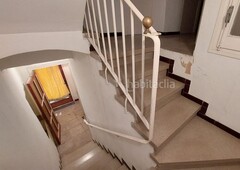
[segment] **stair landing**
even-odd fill
[[[127,168],[126,166],[121,164],[118,160],[119,159],[114,158],[104,150],[101,148],[96,144],[92,142],[90,142],[90,143],[74,152],[66,156],[68,157],[64,159],[63,170],[115,170],[119,169],[126,170]]]
[[[196,116],[193,120],[182,129],[167,145],[156,154],[152,156],[154,160],[158,163],[159,167],[172,167],[172,168],[176,166],[185,168],[190,167],[209,165],[221,165],[230,163],[231,164],[240,164],[240,141],[236,138],[218,128],[202,119]]]

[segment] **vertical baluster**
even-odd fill
[[[85,11],[85,22],[88,36],[88,38],[90,38],[89,27],[86,13]],[[87,11],[87,10],[86,9],[86,11]]]
[[[94,5],[93,0],[91,0],[92,10],[94,22],[96,35],[98,45],[99,49],[98,49],[101,54],[101,47],[99,39],[98,29],[96,19],[95,9]]]
[[[133,88],[132,86],[133,90],[133,101],[135,105],[135,97],[136,99],[135,92],[135,49],[134,34],[134,15],[132,10],[130,8],[130,16],[131,20],[130,18],[131,24],[131,42],[132,46],[131,44],[132,49],[131,47],[132,53],[132,80]]]
[[[107,7],[106,0],[103,0],[104,4],[105,17],[106,23],[107,33],[109,48],[110,57],[112,70],[114,73],[114,67],[113,62],[112,51],[111,42],[109,30],[109,25],[108,16]]]
[[[115,45],[116,53],[117,65],[118,77],[120,83],[121,81],[120,66],[119,61],[119,57],[118,42],[117,35],[116,22],[115,7],[114,0],[111,0],[112,8],[113,23],[114,33]]]
[[[154,48],[154,53],[153,66],[152,83],[151,99],[150,114],[150,123],[149,132],[149,137],[151,140],[153,136],[154,124],[155,116],[156,100],[157,96],[158,82],[159,62],[160,54],[160,39],[155,37]]]
[[[106,48],[104,35],[103,31],[103,27],[102,18],[100,5],[99,0],[97,0],[98,12],[99,17],[99,21],[101,33],[102,40],[103,46],[104,55],[105,59],[105,62],[107,62],[107,57]]]
[[[145,36],[142,35],[142,67],[141,72],[142,70],[141,85],[141,112],[144,113],[144,90],[145,86],[144,88],[145,84]],[[145,29],[142,25],[142,33],[143,33]]]
[[[53,122],[53,110],[51,110],[50,115],[50,124],[54,123]]]
[[[87,4],[88,14],[90,24],[91,32],[94,45],[95,43],[96,45],[94,35],[92,22],[90,9],[88,0],[87,0]]]
[[[123,51],[124,67],[124,71],[125,83],[126,93],[128,93],[128,83],[127,79],[128,81],[127,70],[127,66],[126,51],[126,47],[125,32],[125,26],[124,13],[123,0],[120,0],[120,3],[121,17],[122,33],[122,39]]]

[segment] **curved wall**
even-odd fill
[[[0,59],[10,56],[23,53],[36,51],[47,50],[62,50],[75,51],[83,53],[89,53],[89,44],[86,38],[84,38],[82,31],[72,31],[70,32],[51,32],[33,33],[11,34],[1,34],[0,37]]]

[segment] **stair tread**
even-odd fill
[[[176,94],[180,95],[181,90],[184,88],[184,84],[180,82],[175,80],[168,77],[165,77],[161,80],[159,81],[165,80],[167,81],[175,84],[174,88],[164,87],[165,88],[159,87],[158,86],[157,94],[157,98],[156,109],[160,109],[161,107],[165,105],[164,102],[166,100],[172,96],[173,96]],[[146,114],[144,115],[147,117],[149,117],[149,113],[151,101],[151,89],[153,88],[145,88],[144,91],[144,108]],[[139,107],[140,105],[141,94],[141,90],[140,88],[136,88],[136,102]],[[125,98],[123,94],[119,94],[114,97],[124,106],[124,104]],[[132,110],[133,109],[129,110],[132,111]],[[167,102],[166,103],[167,105]],[[160,105],[162,106],[159,106]]]
[[[115,159],[113,159],[107,164],[106,165],[104,168],[104,169],[109,170],[115,170],[122,166],[122,165],[118,160],[114,158]]]
[[[66,155],[63,157],[62,158],[62,165],[65,166],[76,160],[80,157],[81,157],[93,149],[97,147],[97,143],[96,145],[95,143],[91,141],[92,142],[89,142],[83,146],[79,148],[73,152],[70,152],[72,153]]]
[[[164,98],[169,96],[169,95],[180,91],[184,88],[184,84],[181,82],[175,80],[169,77],[165,77],[159,81],[164,85],[160,87],[158,87],[157,94],[157,100],[164,99]],[[149,88],[145,88],[144,98],[145,102],[145,105],[150,105],[151,103],[151,90],[153,89]],[[170,86],[171,84],[173,85],[174,83],[174,87]]]
[[[169,64],[164,62],[159,61],[159,77],[161,77],[161,78],[166,76],[166,72],[169,67]],[[145,79],[148,75],[148,77],[153,78],[151,77],[152,73],[152,59],[147,59],[145,65]],[[135,76],[135,80],[136,82],[141,79],[142,74],[141,67],[142,62],[136,62],[135,68],[136,68]],[[128,64],[128,77],[127,77],[130,82],[132,82],[132,69],[131,64]],[[125,66],[120,66],[120,71],[122,83],[125,84],[124,67]],[[112,77],[110,73],[107,74],[111,76],[108,76],[109,81],[114,84],[116,83],[114,79]],[[101,70],[100,73],[101,76],[105,77],[105,71],[103,70]],[[118,73],[117,67],[114,67],[114,70],[117,75]]]
[[[135,44],[135,54],[137,55],[142,53],[142,35],[140,34],[138,34],[134,36]],[[127,35],[125,36],[126,42],[126,55],[129,56],[132,54],[132,48],[131,35]],[[150,52],[154,51],[154,45],[152,40],[148,38],[146,38],[145,43],[145,52]],[[123,57],[123,51],[122,36],[118,36],[117,38],[118,40],[119,58]],[[111,43],[112,55],[113,59],[116,58],[116,48],[114,37],[110,37]],[[109,45],[110,44],[106,43],[106,51],[108,56],[110,56],[109,53]],[[106,36],[105,42],[109,42],[108,41]]]
[[[161,165],[167,164],[182,163],[202,163],[202,162],[206,163],[228,161],[240,161],[240,141],[236,138],[218,128],[197,116],[196,116],[169,142],[166,145],[160,152],[152,157]]]
[[[145,60],[152,59],[153,59],[153,55],[154,55],[153,51],[148,51],[150,52],[145,53]],[[135,62],[143,61],[142,60],[142,53],[138,54],[140,53],[135,53]],[[132,54],[127,56],[126,57],[126,63],[128,64],[132,63]],[[124,58],[123,56],[119,56],[119,62],[120,66],[124,65]],[[117,58],[113,58],[113,61],[114,67],[117,67]],[[111,62],[111,60],[109,57],[108,62]]]
[[[117,169],[119,170],[130,170],[124,165],[122,165],[122,166]]]
[[[148,59],[146,60],[145,61],[145,76],[149,75],[151,74],[153,69],[152,70],[153,66],[153,59]],[[135,63],[135,70],[136,70],[135,74],[137,75],[141,75],[142,71],[142,61],[139,61]],[[159,72],[167,70],[169,68],[169,64],[161,61],[159,63],[160,67],[159,65]],[[132,78],[132,63],[128,63],[130,64],[127,64],[128,72],[128,77],[131,76]],[[120,66],[122,73],[123,75],[124,71],[124,65]]]
[[[187,168],[181,169],[183,168],[175,168],[178,170],[239,170],[240,168],[240,164],[238,165],[227,165],[217,166],[201,167]],[[154,167],[155,168],[151,168],[151,170],[164,170],[164,168]]]
[[[114,160],[113,159],[111,155],[106,153],[107,152],[103,151],[105,153],[100,155],[97,157],[97,161],[96,158],[94,162],[93,160],[90,167],[89,165],[89,168],[86,168],[86,170],[90,170],[88,169],[95,170],[110,170],[108,166],[110,161]]]
[[[200,105],[199,105],[192,101],[182,96],[180,96],[170,102],[159,110],[157,110],[155,115],[154,130],[153,138],[151,142],[156,148],[161,146],[164,143],[178,131],[183,126],[193,117],[200,108]],[[138,130],[143,130],[143,132],[146,138],[148,135],[148,131],[146,131],[142,122],[139,122],[135,127],[140,129]]]
[[[102,149],[99,147],[95,147],[95,148],[84,154],[85,155],[80,156],[75,160],[69,164],[68,164],[65,166],[63,166],[63,170],[69,170],[80,169],[80,167],[82,167],[85,163],[86,165],[86,162],[90,161],[93,157],[99,153],[102,153]]]
[[[153,59],[151,58],[145,60],[145,71],[144,73],[145,77],[152,75],[153,67]],[[136,62],[135,63],[135,79],[136,81],[140,79],[141,79],[142,75],[142,62],[140,61]],[[169,68],[169,64],[164,62],[159,61],[159,73],[165,71]],[[127,64],[127,76],[128,80],[132,82],[132,62]],[[120,71],[123,84],[125,80],[124,65],[120,65]],[[114,69],[116,74],[118,73],[117,66],[115,66]],[[166,76],[166,73],[165,74]]]
[[[113,159],[112,157],[99,147],[96,147],[81,157],[74,161],[70,164],[64,167],[63,166],[63,170],[79,170],[77,169],[86,170],[90,169],[93,170],[97,170],[102,168],[112,159]]]
[[[180,170],[239,170],[240,169],[240,165],[229,165],[225,166],[215,166],[207,167],[195,168],[181,169],[177,169]]]
[[[186,122],[193,117],[200,108],[200,105],[182,96],[179,96],[179,97],[175,99],[156,112],[154,127],[154,135],[152,141],[155,145],[156,146],[158,147],[179,129]]]

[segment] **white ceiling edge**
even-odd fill
[[[89,43],[82,32],[83,31],[71,31],[67,32],[54,32],[32,33],[10,34],[0,34],[0,59],[3,58],[14,55],[29,52],[45,50],[63,50],[74,51],[89,54]]]
[[[62,0],[10,0],[12,1],[6,0],[1,0],[0,5],[0,21],[1,25],[0,30],[0,34],[30,33],[41,32],[50,32],[73,31],[78,31],[82,30],[85,8],[86,0],[72,0],[70,1]]]

